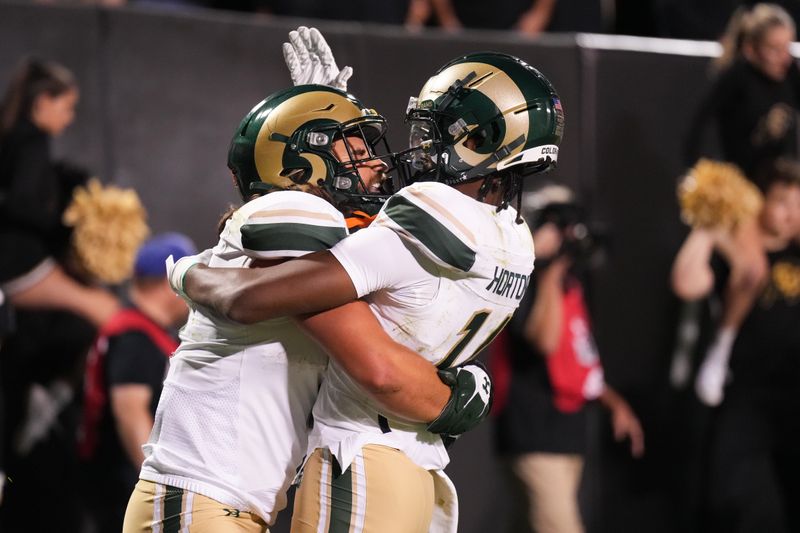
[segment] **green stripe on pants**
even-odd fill
[[[183,503],[183,499],[184,491],[179,488],[171,486],[166,486],[166,494],[164,500],[163,529],[163,533],[179,533],[181,524],[181,514]]]
[[[353,498],[352,471],[349,467],[343,474],[337,460],[333,458],[333,473],[331,485],[331,516],[329,533],[348,533],[350,529],[352,512]]]

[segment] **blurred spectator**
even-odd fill
[[[656,15],[658,30],[655,35],[672,38],[706,40],[718,40],[723,34],[732,14],[740,7],[751,7],[759,3],[757,0],[655,0],[650,2]],[[800,3],[796,0],[775,0],[769,3],[779,6],[788,12],[795,21],[800,15]],[[617,12],[629,12],[633,2],[640,3],[649,3],[639,0],[617,0]]]
[[[478,0],[412,0],[410,4],[406,24],[412,27],[422,26],[434,19],[443,28],[453,30],[463,27],[470,28],[499,29],[516,29],[531,36],[543,32],[603,32],[606,26],[601,0],[501,0],[489,3]]]
[[[41,501],[47,501],[50,512],[59,517],[59,532],[68,533],[80,531],[80,510],[76,492],[71,488],[77,483],[78,475],[74,437],[79,415],[78,394],[85,356],[96,330],[91,324],[73,314],[56,311],[20,311],[14,314],[14,332],[5,339],[0,348],[0,371],[4,425],[2,434],[4,467],[8,477],[0,513],[0,531],[7,533],[34,533],[52,531],[52,526],[39,521],[31,521],[30,517],[41,511]]]
[[[173,293],[166,278],[165,259],[171,255],[176,259],[196,252],[193,242],[181,234],[169,233],[150,238],[137,253],[133,280],[128,292],[128,305],[119,311],[101,328],[87,361],[86,369],[83,416],[79,436],[79,455],[85,463],[87,509],[96,532],[121,531],[127,502],[136,483],[144,456],[141,448],[149,437],[169,358],[178,345],[170,329],[185,323],[188,312],[185,302]]]
[[[77,373],[93,333],[92,325],[73,314],[55,311],[59,309],[78,314],[99,325],[118,307],[117,299],[105,290],[87,287],[76,281],[57,263],[69,246],[69,232],[61,223],[61,215],[72,194],[72,189],[86,178],[85,172],[51,161],[50,138],[60,135],[73,119],[79,92],[74,77],[65,67],[54,63],[28,59],[17,68],[0,105],[0,271],[0,287],[15,312],[7,317],[0,357],[3,418],[1,470],[19,481],[7,488],[0,526],[5,531],[39,531],[38,527],[22,522],[21,516],[34,509],[41,500],[57,498],[52,510],[60,516],[62,532],[73,531],[77,526],[76,509],[70,493],[58,498],[65,484],[74,479],[73,392],[79,380]]]
[[[536,272],[517,312],[510,324],[504,347],[495,344],[491,361],[497,392],[497,443],[499,451],[508,457],[514,475],[524,488],[527,498],[529,526],[538,533],[559,533],[580,532],[584,530],[577,499],[586,450],[587,402],[598,399],[610,412],[616,440],[628,439],[632,455],[639,458],[644,453],[644,436],[639,421],[626,401],[605,382],[593,337],[576,265],[588,260],[594,250],[592,240],[569,190],[560,186],[547,186],[527,199],[526,204],[535,207],[535,212],[526,218],[531,221],[536,252]]]
[[[64,200],[58,171],[51,158],[50,139],[61,134],[72,122],[79,93],[75,78],[64,66],[29,58],[17,69],[0,106],[0,249],[13,252],[0,254],[0,286],[14,307],[30,309],[63,309],[80,315],[96,325],[102,324],[118,307],[117,299],[104,290],[79,284],[67,275],[53,258],[54,250],[63,245],[64,235],[60,230]]]
[[[768,262],[761,240],[757,216],[761,209],[762,195],[734,164],[702,159],[689,171],[680,188],[683,219],[700,230],[691,234],[677,255],[672,270],[672,284],[677,294],[686,301],[686,306],[695,307],[693,301],[703,297],[705,288],[696,282],[696,262],[703,259],[708,247],[703,235],[714,233],[727,236],[717,244],[726,251],[730,271],[724,286],[725,303],[714,326],[716,330],[711,343],[707,346],[695,383],[695,389],[700,400],[707,405],[718,405],[722,398],[725,373],[733,341],[768,275]],[[681,365],[687,369],[691,367],[690,363]]]
[[[800,436],[800,399],[796,391],[800,375],[800,268],[800,248],[794,240],[800,228],[800,163],[780,161],[758,179],[765,196],[764,205],[758,220],[759,240],[768,257],[769,275],[736,335],[730,341],[730,373],[726,360],[724,370],[729,376],[721,404],[713,414],[710,445],[707,451],[709,525],[703,531],[780,533],[800,530],[800,516],[796,507],[800,497],[800,451],[796,445]],[[729,305],[729,294],[725,292],[726,280],[739,251],[731,246],[734,237],[729,232],[694,228],[684,243],[674,266],[682,275],[673,277],[673,288],[679,297],[690,300],[709,295],[724,306]]]
[[[687,162],[692,163],[704,150],[704,137],[709,125],[716,125],[721,143],[722,157],[740,167],[748,178],[753,179],[756,173],[776,158],[797,153],[796,111],[800,106],[800,70],[790,54],[789,47],[795,36],[795,23],[784,9],[774,4],[757,4],[751,7],[741,7],[732,16],[722,40],[723,52],[714,65],[718,72],[716,80],[695,115],[687,141]],[[737,331],[749,310],[768,274],[767,258],[759,241],[757,225],[754,221],[737,226],[726,245],[739,253],[728,253],[730,274],[727,278],[726,301],[714,340],[708,348],[696,382],[696,389],[701,400],[708,405],[716,405],[721,401],[724,372]],[[694,234],[688,239],[682,254],[690,254],[705,244]],[[688,278],[680,273],[683,255],[679,255],[674,272],[678,283]]]
[[[716,78],[693,118],[686,144],[686,164],[691,165],[702,155],[707,155],[706,132],[712,123],[716,128],[721,142],[722,159],[735,163],[751,178],[760,165],[780,156],[792,156],[797,154],[797,144],[795,111],[800,108],[800,70],[790,54],[789,46],[795,38],[795,23],[785,10],[775,4],[756,4],[755,6],[739,8],[731,18],[722,40],[723,53],[714,63]]]

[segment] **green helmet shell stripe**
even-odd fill
[[[469,271],[475,263],[476,253],[464,243],[446,227],[429,214],[405,198],[395,195],[386,204],[383,213],[427,247],[434,254],[443,262],[464,272]]]
[[[477,63],[483,63],[497,68],[506,74],[518,87],[528,103],[539,101],[539,109],[532,112],[535,118],[529,124],[528,139],[536,140],[536,144],[559,144],[563,133],[563,111],[559,110],[561,117],[555,116],[548,110],[560,107],[560,103],[556,106],[553,99],[558,100],[557,94],[550,81],[535,68],[522,62],[517,58],[505,54],[493,53],[474,53],[451,62],[439,70],[444,70],[451,65],[467,61]],[[534,74],[540,83],[532,83],[530,74]],[[526,144],[525,149],[531,147]]]
[[[317,90],[325,91],[327,88],[315,85],[302,85],[300,86],[292,87],[276,92],[255,106],[240,122],[232,141],[228,157],[228,166],[232,168],[236,167],[241,179],[247,182],[254,181],[259,181],[255,160],[252,155],[257,136],[263,124],[273,110],[288,99],[298,95]],[[245,196],[254,191],[248,190],[244,191]]]
[[[347,231],[342,227],[334,227],[295,223],[276,223],[274,224],[246,224],[241,227],[242,244],[245,249],[256,251],[275,251],[286,250],[311,252],[329,249],[347,236]]]
[[[471,58],[472,61],[483,62],[502,69],[519,88],[528,102],[540,101],[543,109],[548,109],[552,104],[553,98],[558,99],[557,93],[551,83],[535,68],[518,63],[515,58],[511,61],[501,61],[497,54],[477,54]],[[546,116],[547,120],[530,120],[528,139],[539,139],[539,143],[548,142],[559,145],[561,133],[558,126],[558,117],[550,115],[546,112],[537,112],[536,117],[542,119]],[[533,72],[545,86],[549,88],[549,91],[543,91],[540,84],[531,84],[530,77]],[[550,140],[542,138],[550,135]]]

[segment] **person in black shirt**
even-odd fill
[[[59,135],[72,123],[79,94],[77,84],[71,72],[57,63],[30,59],[23,62],[14,75],[0,106],[0,286],[13,307],[28,309],[59,309],[76,313],[99,327],[118,307],[117,299],[103,289],[82,285],[67,275],[54,259],[57,251],[63,251],[66,238],[61,225],[62,212],[67,203],[61,190],[60,175],[51,157],[50,139]]]
[[[187,237],[172,232],[151,238],[142,246],[137,255],[129,296],[130,304],[116,313],[101,329],[87,360],[85,382],[83,418],[80,427],[78,453],[86,465],[87,507],[96,531],[121,531],[125,511],[130,494],[137,481],[144,457],[142,449],[150,434],[170,356],[178,345],[170,329],[186,321],[188,309],[184,301],[173,293],[166,278],[165,261],[171,254],[175,259],[195,253],[195,247]]]
[[[790,54],[790,44],[795,38],[795,25],[790,15],[782,8],[773,4],[756,4],[755,6],[739,8],[732,17],[722,41],[723,53],[714,66],[718,73],[714,82],[698,109],[692,121],[685,147],[686,163],[690,167],[701,155],[709,155],[706,132],[712,124],[717,127],[723,159],[739,166],[750,179],[762,164],[781,156],[794,156],[797,152],[795,112],[800,108],[800,70]]]
[[[800,522],[796,503],[800,497],[800,455],[797,444],[800,433],[800,398],[796,392],[800,378],[800,248],[794,240],[800,228],[800,163],[779,161],[758,182],[764,191],[765,201],[759,219],[759,241],[766,253],[769,269],[767,278],[732,342],[728,378],[721,404],[714,410],[708,454],[708,509],[711,531],[728,532],[767,531],[774,533],[800,531]],[[736,250],[727,231],[694,228],[684,244],[675,265],[683,274],[673,279],[673,288],[678,296],[688,300],[711,295],[727,306],[731,296],[724,291]]]
[[[0,470],[20,475],[27,481],[8,489],[8,498],[18,510],[31,501],[27,496],[35,493],[37,498],[46,498],[50,490],[60,490],[59,481],[67,478],[68,448],[57,446],[64,435],[53,435],[52,428],[35,413],[36,402],[29,402],[36,391],[63,392],[51,395],[51,413],[59,412],[68,419],[70,389],[72,369],[79,364],[85,353],[84,339],[89,343],[93,335],[90,326],[71,312],[98,326],[118,308],[117,299],[107,291],[82,285],[67,274],[57,261],[69,245],[69,233],[61,223],[62,213],[82,172],[54,164],[50,151],[50,139],[61,134],[72,122],[78,97],[78,86],[71,72],[59,64],[28,58],[16,69],[0,104],[0,289],[4,294],[7,306],[3,310],[0,394],[0,437]],[[64,467],[45,484],[36,483],[30,472],[38,473],[53,464]],[[14,513],[4,513],[0,527],[10,531]],[[71,518],[55,508],[63,517],[63,531],[70,531]],[[27,432],[25,427],[35,426],[37,431]],[[0,479],[0,492],[6,479],[3,475]],[[61,427],[68,427],[70,418]]]

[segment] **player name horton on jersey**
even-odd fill
[[[525,293],[527,287],[529,282],[529,276],[513,272],[495,265],[494,277],[485,290],[504,297],[520,300]]]

